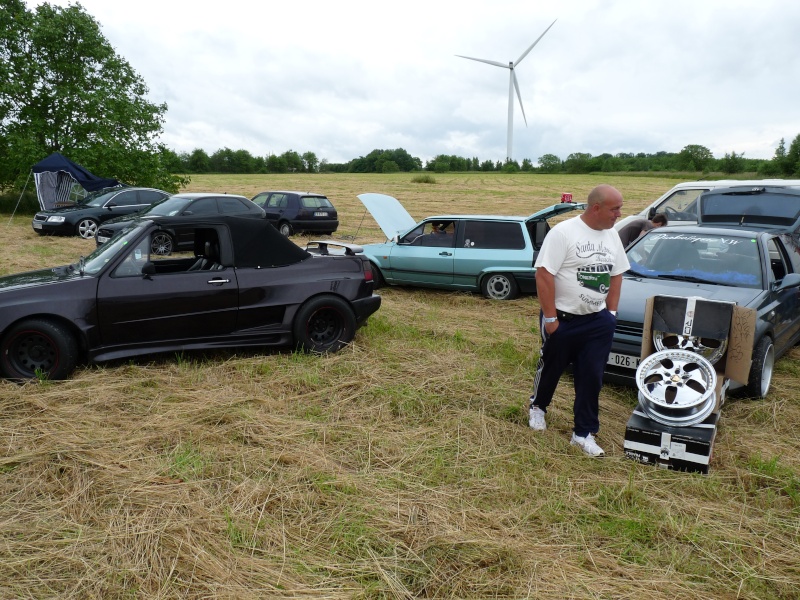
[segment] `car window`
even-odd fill
[[[333,207],[330,201],[325,197],[305,196],[301,198],[301,204],[303,208],[315,209],[318,208],[331,208]]]
[[[780,281],[784,278],[786,274],[792,272],[792,268],[785,254],[781,244],[776,238],[772,238],[768,242],[767,246],[769,255],[770,268],[768,271],[768,278],[770,282]]]
[[[117,206],[129,206],[137,204],[137,190],[131,190],[129,191],[124,191],[119,193],[109,200]]]
[[[465,222],[464,246],[485,249],[525,249],[525,241],[521,223],[515,222],[483,221],[472,220]]]
[[[782,236],[783,245],[789,256],[789,259],[792,266],[792,271],[790,272],[800,273],[800,233],[795,233]]]
[[[148,209],[145,214],[149,215],[166,216],[173,216],[179,214],[191,201],[190,199],[174,196],[173,197],[169,197]]]
[[[265,204],[269,195],[270,194],[264,193],[260,194],[257,194],[252,200],[252,202],[261,207],[264,207]]]
[[[142,275],[142,268],[149,259],[150,236],[147,236],[134,247],[130,250],[124,260],[113,270],[112,277],[134,277]]]
[[[192,215],[203,215],[218,214],[216,198],[200,198],[187,207],[187,211],[190,211]]]
[[[415,246],[432,247],[453,247],[455,242],[455,233],[456,225],[455,221],[449,220],[444,221],[426,221],[411,232],[405,235],[401,243],[411,244]]]
[[[229,214],[236,213],[248,212],[248,208],[243,201],[237,198],[229,197],[218,198],[218,202],[221,212]]]
[[[147,205],[155,203],[164,198],[164,194],[160,192],[153,190],[141,190],[138,194],[138,203],[140,204]]]
[[[666,214],[670,222],[677,221],[697,221],[696,201],[698,197],[706,189],[688,189],[686,190],[679,190],[675,192],[657,206],[653,213],[662,213]]]
[[[696,279],[707,283],[755,288],[762,288],[762,266],[757,238],[726,236],[707,234],[691,234],[660,232],[654,230],[630,247],[627,253],[632,272],[638,275],[657,278]]]
[[[285,208],[287,205],[287,200],[285,194],[272,194],[270,197],[266,207],[271,208]]]

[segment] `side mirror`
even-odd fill
[[[781,281],[777,287],[777,290],[782,290],[794,287],[800,286],[800,274],[796,273],[790,273],[785,276]]]
[[[155,264],[151,261],[147,261],[141,268],[142,274],[147,276],[155,274],[156,272]]]
[[[116,203],[112,201],[113,202],[108,202],[105,206],[105,208],[109,209],[109,210],[118,205]]]

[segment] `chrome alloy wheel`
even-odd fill
[[[662,332],[657,330],[653,332],[653,343],[656,350],[659,351],[670,349],[691,351],[701,356],[707,360],[712,364],[716,364],[719,360],[724,355],[727,348],[727,339],[720,340],[689,335]]]
[[[651,355],[642,361],[637,369],[636,376],[640,406],[649,418],[668,426],[687,426],[699,423],[706,419],[716,407],[716,394],[717,374],[709,361],[696,353],[688,350],[662,350]]]

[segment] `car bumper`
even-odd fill
[[[298,231],[319,232],[335,231],[338,229],[339,221],[337,220],[299,220],[292,222],[293,228]]]
[[[358,326],[360,326],[364,324],[369,316],[373,314],[380,308],[381,302],[381,295],[374,294],[371,296],[353,301],[352,304]]]
[[[70,234],[74,232],[74,226],[71,224],[66,222],[60,223],[52,223],[40,221],[32,221],[32,227],[35,232],[49,234]]]

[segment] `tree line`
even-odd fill
[[[477,157],[461,157],[453,155],[441,155],[424,162],[401,148],[390,150],[375,149],[367,155],[342,163],[330,163],[325,159],[319,160],[314,152],[299,153],[290,150],[280,155],[253,156],[246,150],[220,149],[209,156],[203,149],[196,149],[190,153],[172,154],[170,165],[171,171],[189,174],[212,173],[234,173],[241,174],[298,172],[305,173],[329,172],[342,173],[382,173],[428,171],[441,173],[478,171],[525,172],[556,174],[583,174],[603,172],[719,172],[727,174],[754,173],[764,177],[800,177],[800,134],[794,138],[787,151],[785,140],[781,139],[772,159],[746,159],[743,153],[727,152],[723,158],[715,158],[707,147],[700,145],[688,145],[679,152],[633,153],[601,154],[596,156],[586,153],[572,153],[564,160],[553,154],[546,154],[538,158],[537,164],[526,158],[522,162],[481,160]]]

